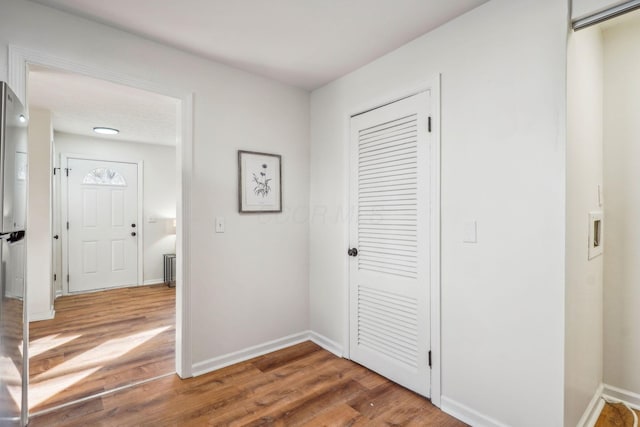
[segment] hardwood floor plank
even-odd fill
[[[87,425],[82,421],[78,421],[85,419],[92,414],[103,410],[101,399],[93,399],[93,400],[83,403],[75,405],[68,410],[64,415],[48,422],[47,426],[52,427],[66,427]]]
[[[379,386],[388,382],[388,380],[380,375],[363,367],[362,366],[360,372],[354,375],[354,379],[367,389],[371,390]]]
[[[393,383],[387,382],[350,401],[349,404],[371,422],[378,420],[382,420],[393,425],[407,425],[413,421],[427,419],[436,412],[440,412],[433,405],[423,405],[424,398],[410,391],[396,387]]]
[[[280,351],[261,356],[251,360],[251,363],[263,372],[268,372],[281,366],[288,365],[297,360],[305,358],[311,354],[319,351],[322,349],[317,345],[310,341],[306,341],[306,342],[290,347],[284,349]]]
[[[156,427],[185,426],[364,426],[412,425],[450,427],[458,427],[466,425],[438,410],[427,400],[352,362],[337,357],[312,343],[307,342],[197,377],[183,380],[174,375],[114,392],[83,403],[32,418],[30,427],[49,426],[152,426]]]
[[[314,417],[310,419],[302,425],[308,426],[327,427],[342,427],[353,426],[358,420],[363,419],[362,415],[350,406],[344,403],[337,405],[329,408],[321,412]]]
[[[312,393],[308,393],[302,398],[283,407],[267,416],[246,425],[260,425],[265,418],[268,420],[277,420],[285,425],[303,425],[318,415],[324,412],[335,405],[339,405],[348,399],[363,392],[363,387],[354,381],[340,382],[331,387],[327,387]]]

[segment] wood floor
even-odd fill
[[[55,300],[56,319],[30,323],[30,378],[29,397],[30,413],[36,412],[164,374],[175,372],[175,289],[164,285],[117,289],[87,294],[61,297]]]
[[[605,403],[601,413],[594,427],[632,427],[634,420],[632,413],[622,404],[615,404]],[[640,411],[635,411],[639,419],[640,417]]]
[[[310,342],[301,344],[187,380],[181,380],[175,375],[125,389],[60,410],[32,418],[30,427],[47,426],[241,426],[422,426],[457,427],[466,425],[442,412],[425,399],[352,362],[337,357]]]

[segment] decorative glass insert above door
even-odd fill
[[[87,174],[83,179],[82,183],[92,185],[100,185],[123,186],[127,186],[126,181],[122,175],[118,172],[112,169],[108,168],[96,168]]]

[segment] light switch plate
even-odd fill
[[[224,217],[216,217],[215,220],[215,229],[216,233],[224,233],[225,231],[225,221]]]
[[[463,243],[477,243],[477,223],[474,219],[473,221],[467,221],[464,223],[463,238]]]

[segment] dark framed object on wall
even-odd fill
[[[240,213],[282,212],[281,155],[239,150],[238,153],[238,189],[239,209]]]

